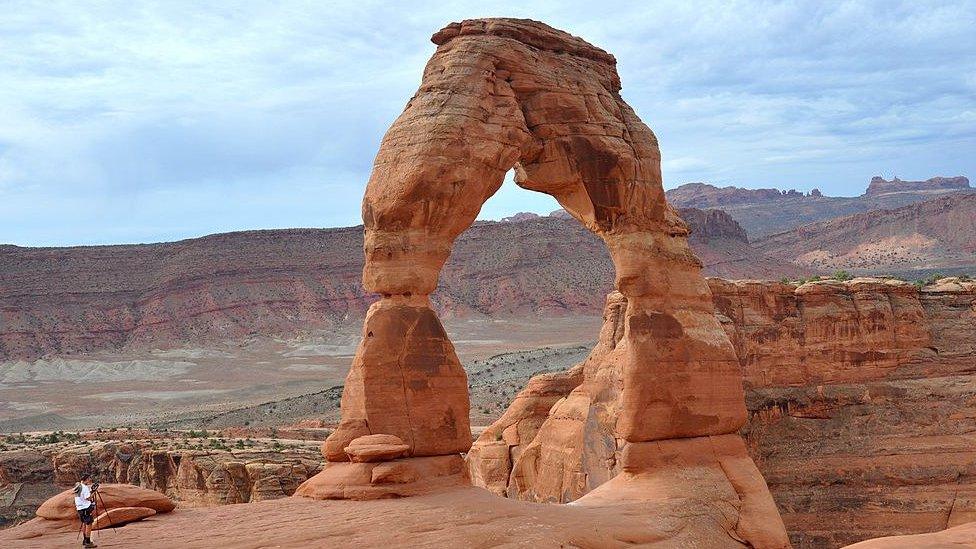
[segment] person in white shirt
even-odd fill
[[[90,474],[85,474],[79,483],[76,484],[74,490],[74,500],[76,509],[82,524],[82,530],[84,538],[82,545],[85,548],[93,548],[98,546],[91,541],[92,524],[94,520],[95,502],[95,497],[92,487],[92,479]]]

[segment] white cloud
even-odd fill
[[[0,33],[0,241],[30,245],[168,239],[229,229],[358,223],[360,197],[380,137],[414,91],[433,47],[427,38],[445,23],[467,17],[511,16],[536,18],[581,36],[617,55],[626,98],[661,139],[666,186],[700,180],[744,186],[819,187],[826,193],[858,194],[870,176],[881,171],[912,177],[973,172],[976,140],[972,106],[976,95],[976,3],[718,1],[481,3],[475,1],[395,3],[365,1],[327,2],[296,1],[235,3],[161,2],[22,2],[5,6]],[[506,186],[482,212],[496,218],[525,208],[546,212],[553,202]]]

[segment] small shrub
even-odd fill
[[[833,278],[839,281],[845,281],[850,280],[854,277],[850,273],[845,270],[838,270],[833,274]]]

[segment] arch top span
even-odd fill
[[[629,445],[735,433],[746,419],[738,360],[714,312],[708,288],[686,240],[687,228],[664,199],[657,138],[622,98],[614,56],[580,39],[532,20],[480,19],[450,24],[431,38],[438,48],[426,66],[420,87],[382,140],[362,203],[365,230],[363,286],[382,296],[370,309],[341,400],[342,422],[322,447],[330,465],[299,491],[313,497],[372,497],[416,493],[418,483],[460,475],[457,463],[471,445],[467,380],[455,351],[429,301],[456,237],[473,223],[485,201],[499,189],[507,171],[514,167],[519,186],[551,195],[579,221],[604,239],[613,258],[623,311],[612,331],[620,337],[609,352],[595,350],[573,403],[602,409],[612,453],[626,466]],[[403,456],[396,467],[355,462],[368,446],[370,455]],[[547,457],[537,463],[556,464],[559,460]]]
[[[379,294],[431,294],[454,239],[473,222],[485,201],[499,188],[507,171],[514,167],[519,186],[551,195],[578,220],[601,236],[646,230],[684,235],[686,228],[666,204],[661,183],[660,156],[656,137],[619,95],[620,81],[613,56],[583,40],[534,21],[491,19],[450,24],[432,37],[438,48],[425,69],[422,85],[383,139],[363,202],[363,218],[367,230],[365,286]]]

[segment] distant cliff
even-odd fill
[[[748,233],[752,240],[802,225],[873,210],[897,208],[946,194],[976,193],[969,185],[968,179],[962,176],[951,178],[936,177],[923,182],[906,182],[896,179],[890,182],[877,177],[872,180],[864,194],[856,197],[827,197],[818,189],[813,189],[807,194],[792,190],[783,191],[776,189],[744,189],[736,187],[721,188],[703,183],[689,183],[667,191],[666,195],[669,203],[678,208],[715,208],[728,212]]]
[[[896,177],[889,181],[876,175],[871,180],[864,196],[874,196],[891,193],[913,191],[956,190],[971,188],[968,178],[962,176],[950,177],[935,177],[922,181],[903,181]]]
[[[0,360],[19,360],[133,346],[171,347],[197,341],[240,339],[255,335],[285,335],[355,323],[374,299],[361,288],[363,231],[361,227],[330,229],[292,229],[238,232],[163,244],[48,248],[3,247],[0,251]],[[432,300],[444,316],[492,316],[598,314],[613,281],[613,267],[604,244],[572,218],[519,215],[513,222],[478,222],[457,241]],[[691,245],[704,262],[706,274],[737,277],[777,277],[798,272],[800,268],[780,260],[766,261],[754,255],[741,228],[727,214],[685,211],[692,228]]]
[[[976,274],[976,193],[950,193],[895,209],[881,209],[801,226],[757,240],[752,244],[762,254],[781,258],[812,269],[831,272],[837,269],[882,272],[941,269]]]
[[[777,201],[786,197],[790,198],[803,197],[804,195],[796,190],[782,191],[774,188],[756,189],[749,189],[730,186],[720,188],[706,183],[688,183],[666,192],[667,200],[674,206],[686,208],[719,208],[730,205]]]

